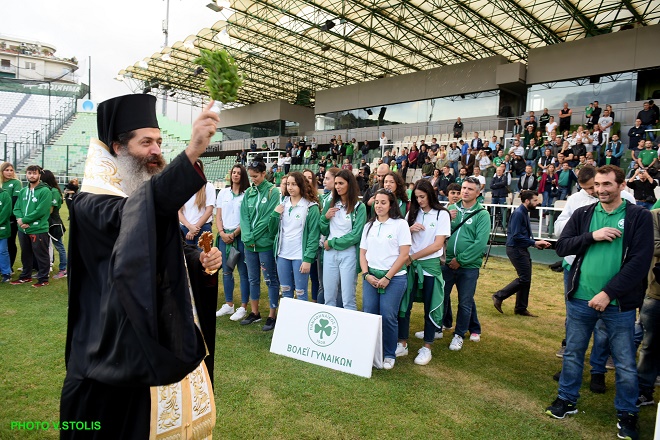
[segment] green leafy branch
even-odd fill
[[[205,84],[212,99],[223,103],[234,102],[237,98],[237,92],[243,82],[243,78],[238,71],[238,67],[234,58],[225,50],[212,51],[205,49],[200,49],[200,56],[193,63],[200,65],[207,71],[208,77]]]

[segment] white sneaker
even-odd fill
[[[230,320],[235,321],[240,321],[244,319],[247,314],[246,309],[242,306],[235,310],[237,311],[231,315]]]
[[[231,306],[227,304],[224,304],[216,313],[216,317],[220,317],[225,315],[229,315],[234,313],[234,306]]]
[[[434,339],[442,339],[443,337],[443,332],[441,331],[436,331],[434,337]],[[423,340],[424,336],[424,331],[420,331],[415,333],[415,337]]]
[[[389,358],[385,358],[383,361],[383,368],[386,370],[390,370],[394,367],[395,361],[395,359]]]
[[[449,349],[453,351],[460,351],[463,345],[463,339],[462,337],[458,335],[454,335],[454,336],[449,346]]]
[[[470,337],[470,341],[475,342],[480,342],[480,334],[475,333],[471,333]]]
[[[407,356],[409,351],[407,345],[405,346],[404,347],[402,343],[397,343],[397,347],[395,353],[396,357]]]
[[[432,354],[430,349],[426,347],[423,347],[419,349],[418,354],[413,362],[418,365],[427,365],[430,361],[432,358]]]

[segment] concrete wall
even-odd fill
[[[240,125],[279,120],[285,120],[299,123],[300,127],[301,133],[314,129],[314,110],[308,107],[296,106],[282,100],[265,102],[253,104],[223,111],[219,128],[225,128]]]
[[[317,115],[329,112],[362,108],[455,95],[498,89],[497,78],[498,66],[506,64],[507,60],[500,55],[488,58],[401,75],[336,88],[316,91],[315,111]]]
[[[660,59],[660,25],[652,25],[578,40],[560,44],[531,49],[529,53],[527,71],[527,84],[533,84],[628,71],[653,67],[657,67]],[[560,60],[559,68],[547,68],[552,60]]]

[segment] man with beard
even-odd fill
[[[532,263],[528,247],[533,246],[539,249],[545,249],[551,246],[549,242],[542,240],[534,241],[529,217],[529,213],[535,209],[538,204],[538,193],[534,191],[521,191],[520,195],[521,205],[512,213],[508,223],[507,231],[506,252],[517,273],[518,277],[506,286],[495,293],[492,297],[494,306],[498,312],[503,313],[502,306],[503,301],[516,293],[516,302],[514,313],[522,316],[537,317],[527,310],[530,289],[531,285]]]
[[[19,232],[18,236],[21,249],[22,273],[16,281],[11,282],[12,286],[32,282],[32,276],[33,260],[38,263],[37,282],[32,286],[37,288],[49,285],[48,279],[50,270],[49,249],[50,238],[48,234],[48,220],[52,205],[52,194],[49,187],[41,181],[41,168],[35,165],[31,165],[26,168],[26,175],[29,185],[21,189],[14,207],[13,213],[16,218]]]
[[[91,139],[82,191],[73,199],[70,214],[69,309],[65,359],[67,371],[62,391],[60,415],[62,421],[84,422],[99,429],[92,431],[60,430],[61,438],[145,439],[163,427],[155,421],[164,396],[169,395],[190,372],[200,372],[199,379],[207,377],[199,367],[208,351],[197,323],[191,290],[200,313],[199,320],[203,333],[206,328],[205,312],[208,306],[200,302],[204,296],[217,297],[217,277],[204,274],[203,269],[216,270],[221,266],[221,255],[215,247],[208,254],[183,244],[177,216],[178,209],[206,183],[203,173],[193,165],[215,133],[218,116],[206,108],[195,121],[189,146],[166,169],[160,148],[162,140],[155,113],[155,97],[148,95],[126,95],[99,104],[97,118],[99,139]],[[195,422],[207,423],[208,436],[215,420],[212,388],[206,380],[199,380],[202,391],[196,395],[205,410],[198,413]],[[177,415],[183,418],[182,430],[190,414],[184,400]],[[208,339],[211,353],[215,324]],[[164,392],[153,387],[171,384]]]

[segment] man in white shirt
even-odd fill
[[[609,110],[605,109],[603,113],[603,116],[599,118],[598,123],[598,124],[601,128],[603,133],[607,133],[606,134],[609,139],[610,133],[610,129],[613,124],[613,119],[610,115]]]
[[[385,134],[385,132],[382,132],[379,141],[379,146],[381,149],[385,148],[388,143],[388,139]]]

